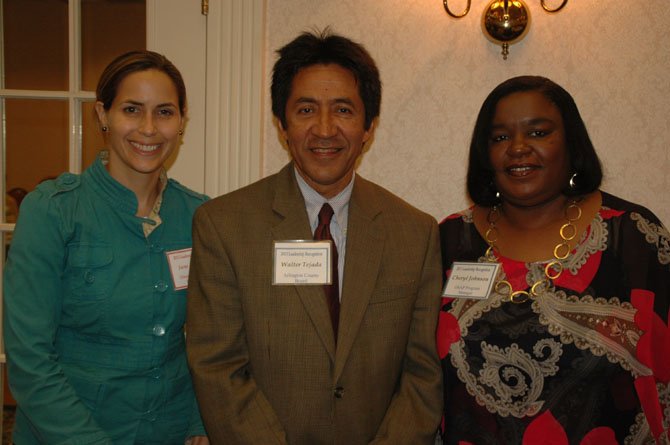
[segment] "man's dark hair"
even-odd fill
[[[301,69],[315,65],[336,64],[350,71],[356,80],[359,93],[365,108],[365,129],[368,130],[373,121],[380,114],[381,92],[381,83],[377,66],[371,56],[362,45],[344,37],[331,33],[328,28],[319,33],[305,32],[277,51],[279,58],[274,65],[271,89],[272,109],[273,113],[279,120],[285,129],[287,125],[286,118],[286,104],[291,92],[292,83],[295,76]]]

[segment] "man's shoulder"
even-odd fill
[[[354,193],[358,192],[359,199],[367,205],[372,205],[378,208],[385,213],[392,213],[402,217],[424,220],[434,221],[434,218],[425,212],[417,208],[403,199],[382,186],[357,175],[357,182]]]
[[[214,198],[203,204],[201,207],[204,211],[217,213],[218,212],[224,212],[230,214],[234,212],[244,212],[245,209],[257,209],[265,205],[270,206],[277,186],[279,172],[248,185]]]

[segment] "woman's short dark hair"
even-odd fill
[[[577,196],[592,192],[599,188],[602,180],[602,171],[600,162],[574,100],[566,90],[551,80],[540,76],[519,76],[507,80],[497,86],[488,96],[483,103],[477,118],[470,146],[467,179],[467,187],[470,197],[475,204],[488,207],[500,202],[494,182],[494,172],[490,162],[489,145],[493,118],[499,101],[513,93],[531,91],[539,92],[557,107],[563,120],[565,139],[571,169],[570,174],[576,173],[575,186],[571,187],[566,183],[563,192],[566,196]]]
[[[373,59],[362,45],[344,37],[335,34],[331,34],[328,28],[319,33],[305,32],[277,51],[279,58],[274,65],[271,88],[272,110],[283,126],[287,125],[285,112],[287,101],[290,95],[293,79],[300,70],[310,66],[322,64],[336,64],[350,71],[355,77],[358,87],[358,91],[365,108],[365,130],[369,129],[372,122],[380,113],[381,93],[381,83],[378,69]]]
[[[184,115],[186,107],[186,88],[181,74],[174,64],[163,55],[152,51],[144,50],[138,50],[125,53],[114,59],[104,70],[99,80],[96,90],[96,99],[103,103],[104,110],[109,110],[117,94],[118,87],[125,77],[133,73],[152,69],[165,73],[172,81],[176,88],[178,97],[180,114]]]

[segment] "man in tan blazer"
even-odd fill
[[[442,410],[441,372],[435,345],[435,330],[440,299],[441,275],[436,220],[354,173],[356,163],[373,134],[381,102],[381,85],[376,65],[363,46],[328,32],[317,34],[304,33],[281,49],[273,73],[271,106],[293,161],[275,175],[202,205],[195,215],[189,287],[187,349],[201,412],[211,443],[225,445],[246,444],[337,445],[377,444],[416,445],[433,443]],[[280,263],[277,241],[310,240],[324,229],[333,240],[332,258],[331,281],[308,285],[282,282],[277,273]],[[327,207],[334,216],[320,220],[320,215]],[[304,254],[303,244],[290,244]]]

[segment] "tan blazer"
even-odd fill
[[[313,238],[303,200],[290,164],[275,175],[202,205],[195,214],[193,245],[188,296],[187,349],[202,417],[212,444],[226,445],[243,444],[341,445],[374,444],[432,444],[442,411],[441,371],[435,345],[435,331],[440,300],[441,275],[437,224],[433,218],[419,211],[378,186],[356,175],[350,203],[338,342],[336,347],[322,286],[272,286],[272,241]]]

